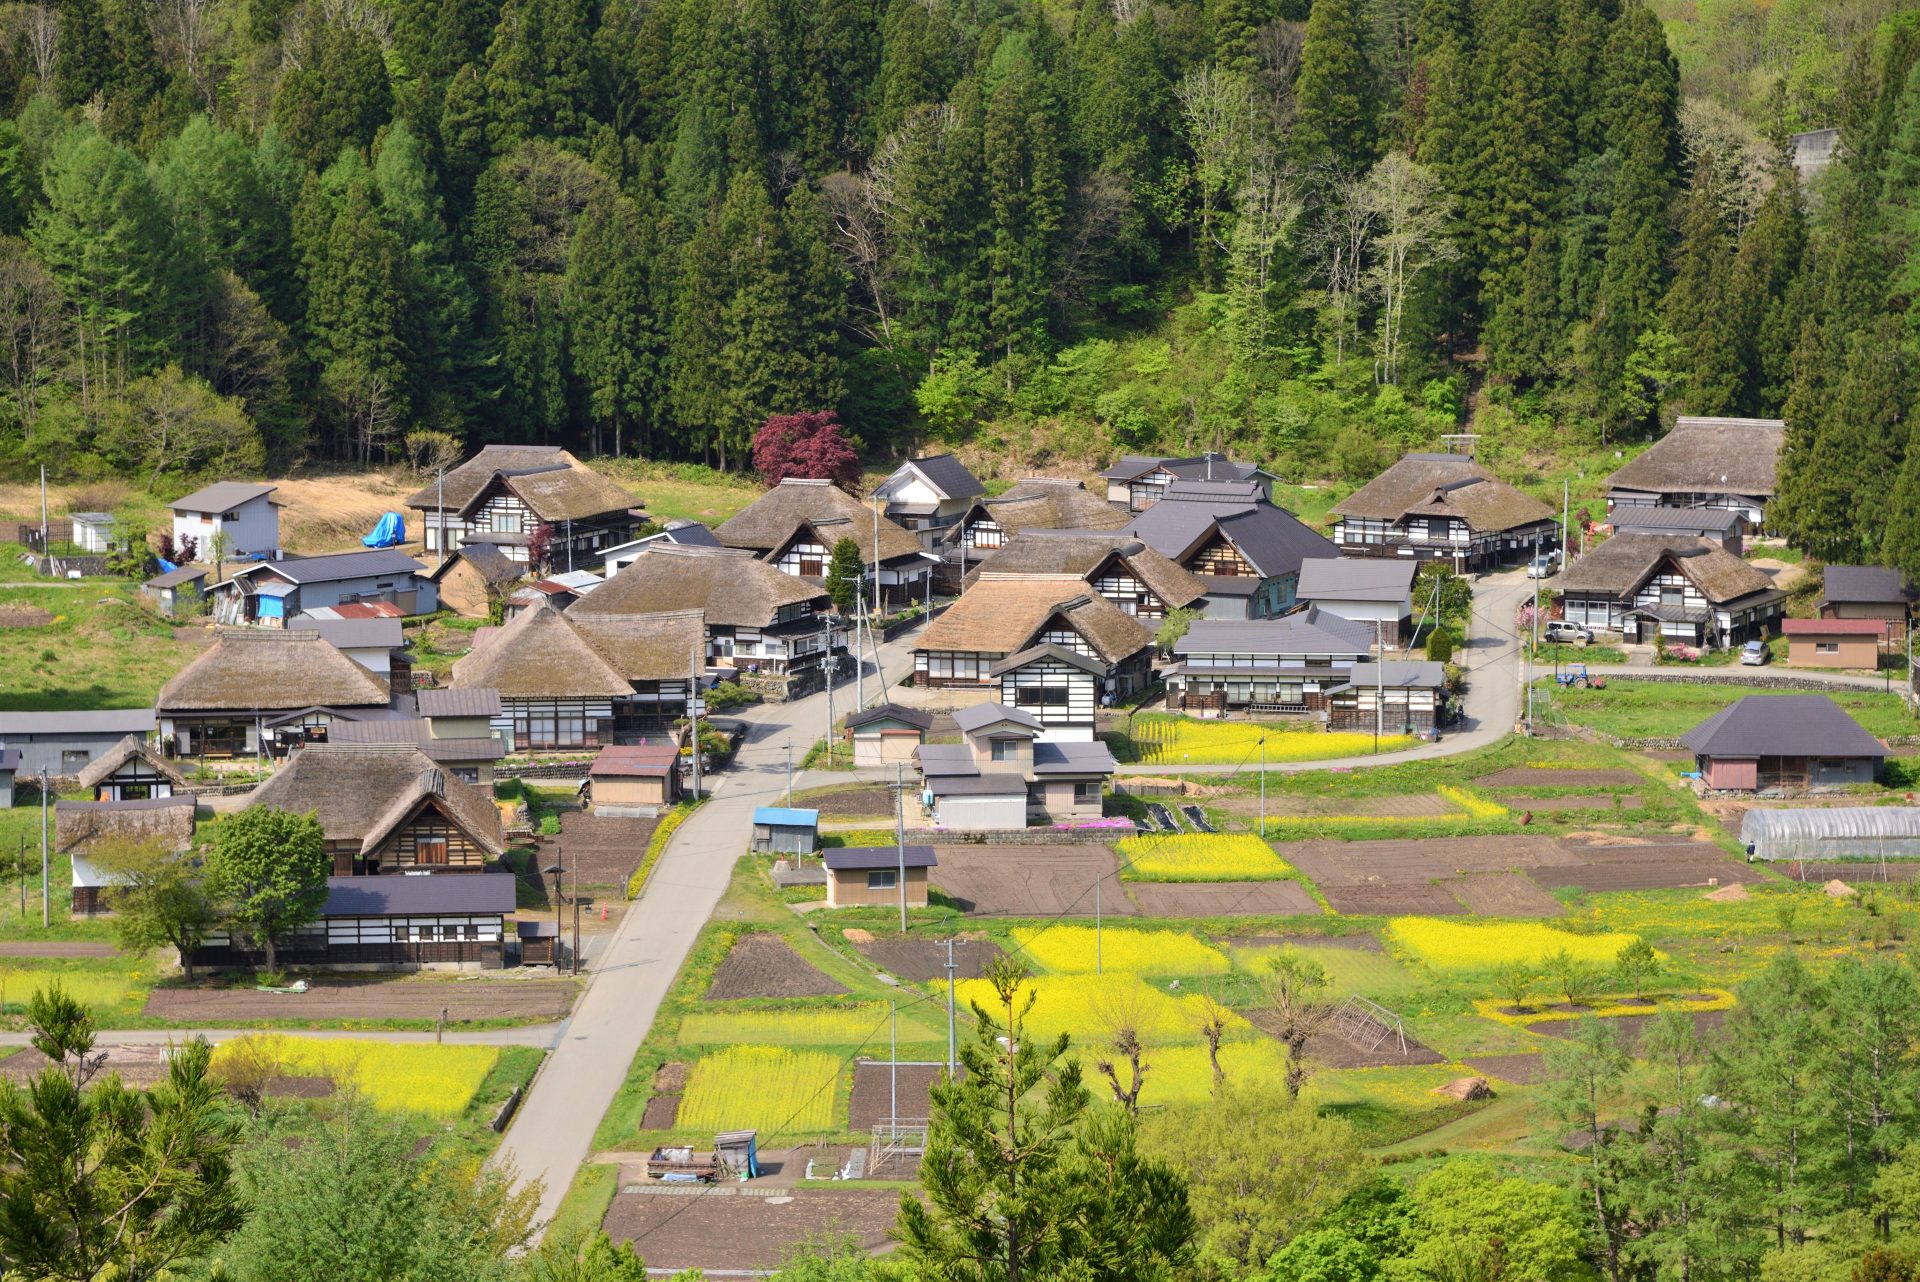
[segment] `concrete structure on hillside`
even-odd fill
[[[172,514],[172,535],[177,548],[190,538],[194,542],[198,557],[211,562],[217,552],[223,562],[278,558],[281,554],[278,505],[273,496],[276,486],[226,481],[205,487],[168,504]]]

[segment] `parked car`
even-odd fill
[[[1571,644],[1584,646],[1594,640],[1590,628],[1567,621],[1551,621],[1544,626],[1544,639],[1551,643]]]
[[[1542,553],[1532,559],[1527,568],[1527,577],[1531,579],[1543,579],[1551,576],[1557,571],[1557,555],[1552,553]]]
[[[1770,659],[1770,652],[1765,642],[1758,640],[1748,641],[1743,647],[1740,656],[1740,664],[1747,666],[1759,666],[1767,664]]]

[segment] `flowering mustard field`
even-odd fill
[[[1426,917],[1398,917],[1389,922],[1388,933],[1403,947],[1434,969],[1459,971],[1485,968],[1511,962],[1536,963],[1563,950],[1577,960],[1610,965],[1623,947],[1637,936],[1619,932],[1578,935],[1533,922],[1476,923]]]
[[[1203,720],[1177,716],[1147,715],[1132,719],[1133,739],[1140,761],[1154,763],[1257,765],[1261,757],[1260,740],[1265,737],[1265,761],[1272,763],[1319,760],[1372,754],[1375,741],[1371,733],[1282,730],[1256,723]],[[1412,736],[1394,735],[1379,738],[1379,751],[1386,752],[1406,748],[1417,742]]]
[[[1180,834],[1176,835],[1127,837],[1116,844],[1116,852],[1127,865],[1122,876],[1144,881],[1243,881],[1288,879],[1297,873],[1258,837],[1248,834]]]
[[[1232,968],[1226,955],[1185,933],[1106,927],[1100,929],[1098,967],[1103,971],[1148,975],[1183,976],[1222,974]],[[1084,974],[1096,971],[1096,931],[1092,926],[1053,926],[1045,928],[1017,928],[1012,932],[1014,941],[1039,965],[1056,974]]]
[[[687,1015],[680,1025],[679,1040],[683,1045],[757,1044],[855,1046],[862,1044],[884,1044],[888,1035],[888,1009],[885,1003],[869,1002],[788,1010],[701,1011]],[[897,1033],[901,1040],[931,1039],[935,1030],[906,1016],[897,1019]]]
[[[379,1109],[442,1118],[456,1117],[464,1111],[498,1059],[498,1048],[485,1046],[409,1044],[347,1039],[300,1038],[273,1034],[258,1034],[216,1047],[214,1061],[239,1053],[240,1044],[249,1042],[265,1050],[287,1076],[329,1076],[339,1087],[354,1090]]]
[[[764,1135],[816,1133],[833,1129],[839,1059],[830,1053],[766,1046],[734,1046],[700,1058],[693,1067],[676,1117],[679,1128],[705,1130],[757,1129]]]
[[[1022,986],[1020,1002],[1031,992],[1036,999],[1023,1024],[1027,1036],[1050,1039],[1065,1030],[1077,1043],[1098,1044],[1106,1039],[1111,1028],[1122,1022],[1131,1025],[1149,1045],[1200,1042],[1200,1026],[1209,1004],[1198,994],[1174,997],[1147,984],[1134,974],[1046,976]],[[1004,1022],[1006,1015],[992,986],[985,980],[966,980],[957,985],[960,1003],[978,1002],[994,1020]],[[1228,1036],[1237,1039],[1253,1036],[1252,1026],[1231,1013],[1227,1018]]]

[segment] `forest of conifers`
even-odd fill
[[[205,0],[61,0],[0,7],[0,379],[0,467],[157,478],[331,459],[383,461],[416,429],[742,466],[753,431],[771,413],[834,408],[871,449],[1004,434],[1066,454],[1223,445],[1303,477],[1349,477],[1484,412],[1590,447],[1646,437],[1671,412],[1785,415],[1792,421],[1783,525],[1815,552],[1867,556],[1919,532],[1920,450],[1905,470],[1920,169],[1920,21],[1891,0],[1725,0],[1662,11],[1635,0]],[[1790,162],[1789,132],[1839,127],[1840,160],[1803,189]]]

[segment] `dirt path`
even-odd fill
[[[84,941],[0,941],[0,957],[43,958],[109,958],[119,955],[119,950],[109,943]]]

